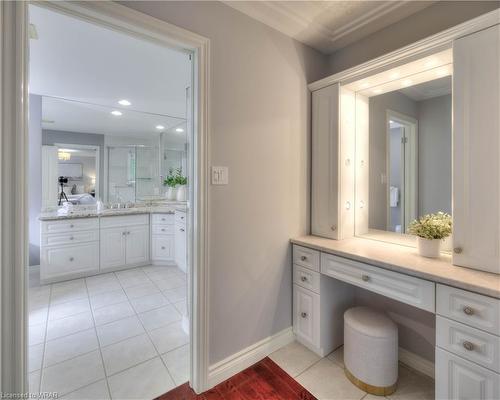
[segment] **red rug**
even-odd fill
[[[190,400],[194,399],[201,400],[252,400],[256,399],[263,400],[316,400],[316,398],[312,395],[270,359],[266,358],[216,386],[212,389],[197,396],[189,386],[188,383],[184,384],[161,396],[156,400]]]

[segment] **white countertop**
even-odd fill
[[[451,264],[451,255],[443,255],[436,259],[432,259],[419,256],[415,248],[384,242],[356,237],[342,240],[334,240],[313,236],[304,236],[292,239],[292,243],[340,256],[409,275],[494,297],[500,299],[500,275],[457,266]]]

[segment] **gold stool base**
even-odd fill
[[[389,395],[395,392],[397,387],[397,382],[390,386],[384,387],[377,386],[371,385],[362,381],[357,378],[346,368],[344,370],[347,377],[353,384],[362,390],[370,394],[381,396]]]

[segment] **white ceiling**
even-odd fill
[[[416,101],[420,101],[451,94],[452,92],[452,80],[451,76],[447,76],[442,78],[426,82],[413,86],[401,89],[399,91],[407,96]]]
[[[273,28],[326,54],[330,54],[337,50],[369,35],[431,5],[434,1],[301,1],[233,1],[229,0],[224,3]]]
[[[55,121],[50,126],[44,125],[47,129],[97,133],[117,134],[123,136],[157,132],[155,125],[171,126],[180,123],[179,119],[137,113],[131,110],[180,118],[186,118],[186,87],[190,86],[191,76],[191,67],[188,54],[130,36],[36,6],[30,5],[30,22],[35,25],[38,39],[30,39],[30,93],[82,102],[74,103],[44,98],[42,107],[43,119]],[[127,108],[116,103],[121,99],[127,99],[133,104]],[[109,113],[113,109],[122,110],[123,117],[114,117]],[[106,106],[112,109],[88,105],[84,103]]]

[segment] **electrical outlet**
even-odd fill
[[[228,167],[220,166],[212,166],[212,184],[215,185],[227,185],[228,183]]]

